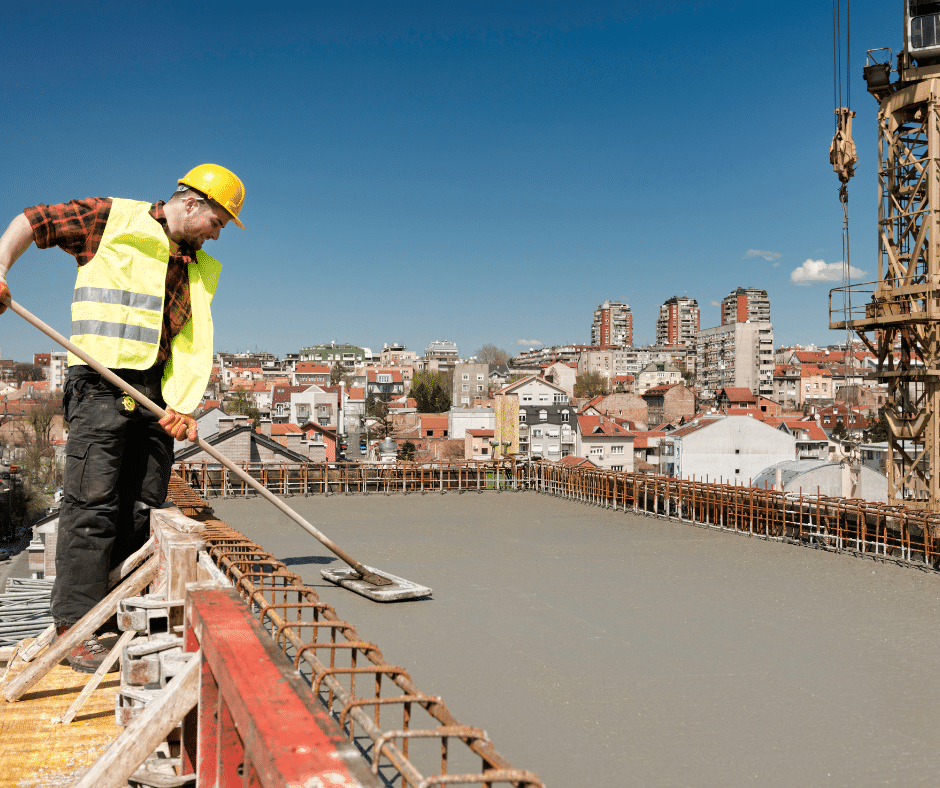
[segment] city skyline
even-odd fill
[[[445,337],[470,351],[490,343],[514,353],[533,347],[589,341],[587,316],[606,298],[632,306],[635,345],[654,342],[657,307],[673,294],[698,300],[703,328],[720,325],[719,302],[735,286],[765,288],[774,302],[775,337],[780,344],[824,344],[845,338],[827,328],[828,289],[841,283],[841,208],[828,156],[833,123],[831,9],[772,2],[742,6],[729,0],[619,4],[513,3],[452,10],[415,4],[291,5],[268,8],[234,4],[226,14],[173,0],[158,7],[64,6],[50,19],[43,8],[15,6],[6,18],[11,48],[4,84],[9,110],[1,116],[8,187],[0,197],[2,227],[27,205],[97,195],[166,200],[181,174],[204,160],[229,166],[246,182],[245,231],[230,227],[205,249],[225,266],[214,309],[217,348],[285,354],[315,342],[403,342],[414,349]],[[855,282],[875,277],[875,101],[865,93],[860,73],[866,48],[899,45],[902,25],[886,26],[880,9],[861,7],[853,15],[852,82],[860,162],[851,195]],[[74,267],[65,252],[32,248],[9,274],[12,296],[67,336]],[[12,314],[0,317],[0,351],[22,361],[50,343]],[[89,61],[87,51],[113,52],[110,29],[127,30],[119,55]],[[198,46],[165,47],[183,28],[203,31]],[[108,99],[89,102],[88,86]]]

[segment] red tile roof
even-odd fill
[[[495,431],[486,429],[467,429],[465,432],[473,437],[484,438],[491,438],[495,436]]]
[[[727,387],[722,390],[730,402],[755,402],[756,398],[752,391],[749,389],[741,387]]]
[[[289,434],[295,434],[302,433],[301,429],[298,425],[290,423],[284,424],[271,424],[271,436],[274,437]]]
[[[563,464],[575,467],[598,467],[588,459],[579,457],[573,455],[569,455],[557,461],[559,464]]]
[[[610,417],[600,416],[578,415],[578,426],[583,436],[596,436],[600,435],[606,437],[632,437],[632,433]]]

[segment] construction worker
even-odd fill
[[[216,238],[229,221],[243,227],[238,217],[245,197],[242,183],[229,169],[204,163],[180,178],[177,191],[165,202],[150,203],[116,198],[94,198],[26,208],[0,237],[0,314],[11,295],[5,279],[12,264],[35,242],[39,248],[59,247],[73,255],[79,265],[72,305],[72,342],[167,410],[167,416],[160,420],[71,354],[63,401],[65,418],[69,425],[62,505],[60,509],[52,612],[59,637],[108,594],[108,572],[145,543],[149,536],[149,510],[165,502],[173,456],[173,440],[197,440],[196,422],[189,414],[200,404],[211,370],[213,356],[210,306],[222,265],[200,249],[205,241]],[[74,670],[94,673],[108,655],[108,648],[94,633],[67,656]]]

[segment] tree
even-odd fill
[[[20,386],[23,382],[45,380],[44,370],[41,365],[30,363],[16,363],[13,367],[11,375],[13,380]]]
[[[579,398],[586,397],[590,398],[607,392],[607,380],[599,372],[588,372],[582,374],[577,377],[574,387],[574,396]]]
[[[478,363],[492,364],[497,365],[506,365],[509,357],[508,351],[498,348],[492,344],[486,344],[476,351],[475,355]]]
[[[840,419],[833,429],[831,433],[831,437],[836,440],[844,440],[847,435],[847,431],[843,423]]]
[[[367,402],[367,410],[368,416],[375,421],[370,426],[367,421],[367,428],[368,434],[383,438],[390,436],[394,430],[394,426],[389,411],[388,404],[370,395],[371,405]]]
[[[873,418],[864,434],[865,441],[869,443],[888,442],[890,437],[890,431],[885,414],[885,407],[879,409],[878,418]]]
[[[451,387],[448,383],[450,377],[445,373],[436,373],[423,371],[415,374],[412,383],[409,396],[415,400],[418,413],[442,413],[448,411],[451,406]]]
[[[415,459],[417,448],[413,442],[409,440],[406,440],[399,449],[397,455],[397,459],[401,461],[414,461]]]
[[[353,376],[342,364],[338,359],[331,368],[330,379],[330,385],[335,386],[342,382],[347,389],[352,386]]]
[[[229,415],[243,415],[253,420],[256,430],[259,423],[260,417],[260,411],[256,406],[253,397],[250,392],[242,388],[238,388],[231,392],[231,396],[227,403]]]
[[[54,420],[62,411],[62,404],[60,398],[43,398],[42,402],[22,416],[11,421],[16,432],[16,443],[20,445],[19,456],[20,476],[23,486],[23,503],[31,513],[40,512],[50,504],[58,478],[54,446],[52,442],[52,431]]]

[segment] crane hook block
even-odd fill
[[[841,107],[834,110],[837,117],[837,129],[830,147],[830,159],[833,169],[843,184],[847,184],[849,180],[854,174],[855,167],[858,161],[856,146],[852,137],[852,120],[856,113],[847,107]]]

